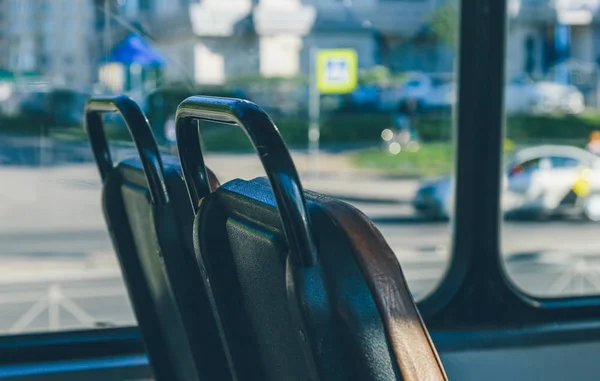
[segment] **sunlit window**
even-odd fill
[[[177,105],[187,96],[198,94],[246,98],[262,106],[273,117],[292,154],[306,188],[339,198],[357,206],[376,223],[400,260],[413,293],[419,299],[427,295],[441,278],[450,255],[449,221],[453,213],[453,150],[452,117],[457,98],[456,67],[458,11],[457,1],[399,0],[392,1],[216,0],[190,1],[109,0],[9,1],[2,16],[11,22],[0,23],[0,50],[4,40],[8,55],[0,55],[0,170],[3,182],[0,214],[0,332],[9,333],[132,325],[135,321],[103,217],[100,197],[101,183],[82,127],[84,102],[90,95],[123,93],[140,103],[166,156],[176,151],[172,123]],[[203,129],[208,164],[223,182],[236,177],[252,178],[265,175],[241,130],[224,126]],[[134,153],[125,128],[115,117],[106,121],[116,160]],[[577,109],[577,98],[569,106]],[[547,107],[543,101],[534,107]]]
[[[597,258],[600,250],[596,237],[599,230],[600,212],[599,180],[600,126],[599,67],[600,43],[597,25],[591,21],[600,8],[600,2],[565,0],[553,2],[550,11],[533,24],[530,17],[540,6],[539,2],[522,2],[521,7],[510,15],[507,40],[507,81],[505,93],[506,123],[505,166],[503,174],[502,208],[506,220],[502,229],[502,250],[508,274],[522,291],[536,296],[555,297],[596,294],[600,291],[600,263]]]

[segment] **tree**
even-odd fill
[[[457,47],[458,39],[458,31],[459,19],[458,10],[456,5],[450,2],[436,8],[430,17],[430,22],[432,31],[436,39],[452,48]]]
[[[358,75],[360,84],[364,84],[368,85],[372,84],[385,85],[390,84],[392,76],[390,70],[384,66],[380,65],[365,69],[360,69]]]

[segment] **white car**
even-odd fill
[[[583,94],[574,86],[551,81],[534,81],[526,76],[517,76],[507,83],[505,98],[505,109],[508,114],[517,114],[521,113],[534,114],[546,114],[556,112],[561,112],[571,114],[579,114],[585,110],[585,100]],[[456,103],[456,85],[451,75],[418,73],[411,73],[399,89],[394,98],[396,103],[400,100],[410,98],[418,100],[420,106],[426,109],[449,109]]]
[[[554,112],[563,112],[571,114],[579,114],[585,110],[585,102],[583,94],[574,86],[548,81],[543,81],[535,82],[525,76],[521,76],[513,79],[507,85],[505,99],[505,108],[507,113],[512,114],[524,113],[543,114]]]
[[[545,145],[523,149],[514,155],[506,167],[503,176],[502,208],[504,213],[510,215],[526,214],[532,216],[545,217],[573,215],[584,217],[593,221],[600,221],[600,158],[580,148],[569,146]],[[448,176],[443,178],[427,181],[421,184],[413,201],[413,205],[417,212],[425,217],[434,219],[447,218],[452,215],[453,205],[453,179]]]
[[[455,84],[452,79],[452,74],[444,73],[433,73],[427,74],[419,72],[413,72],[408,75],[401,85],[397,87],[391,92],[383,94],[385,104],[392,108],[396,106],[400,101],[407,99],[414,99],[418,101],[420,107],[427,109],[450,109],[455,102],[456,98]]]

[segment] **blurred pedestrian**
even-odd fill
[[[415,113],[417,104],[416,100],[409,98],[400,101],[394,113],[394,122],[395,128],[399,131],[406,130],[411,128],[411,120]]]
[[[600,131],[593,131],[590,135],[589,137],[589,141],[586,148],[590,152],[596,155],[600,156]]]
[[[399,103],[394,115],[394,124],[396,131],[396,135],[398,140],[401,145],[406,145],[416,140],[416,132],[412,126],[413,118],[415,115],[417,110],[418,104],[417,100],[412,98],[408,98],[403,100]]]

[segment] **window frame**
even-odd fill
[[[501,231],[503,224],[500,204],[506,115],[504,109],[507,25],[507,0],[461,0],[460,19],[457,116],[454,121],[456,155],[455,166],[455,213],[452,220],[452,254],[446,274],[433,292],[418,305],[430,330],[441,332],[451,330],[471,331],[520,329],[522,334],[552,323],[552,330],[560,331],[574,324],[586,324],[600,316],[600,295],[553,298],[534,297],[519,289],[507,274],[501,252]]]
[[[134,327],[120,327],[118,328],[94,329],[74,331],[64,331],[0,336],[0,375],[5,367],[24,365],[35,363],[49,363],[62,360],[82,360],[118,356],[145,355],[145,350],[138,329]]]
[[[42,379],[50,381],[57,380],[104,380],[108,379],[123,380],[131,380],[152,379],[152,372],[139,332],[135,326],[115,328],[74,331],[65,331],[36,334],[22,334],[0,337],[0,380],[32,380]]]

